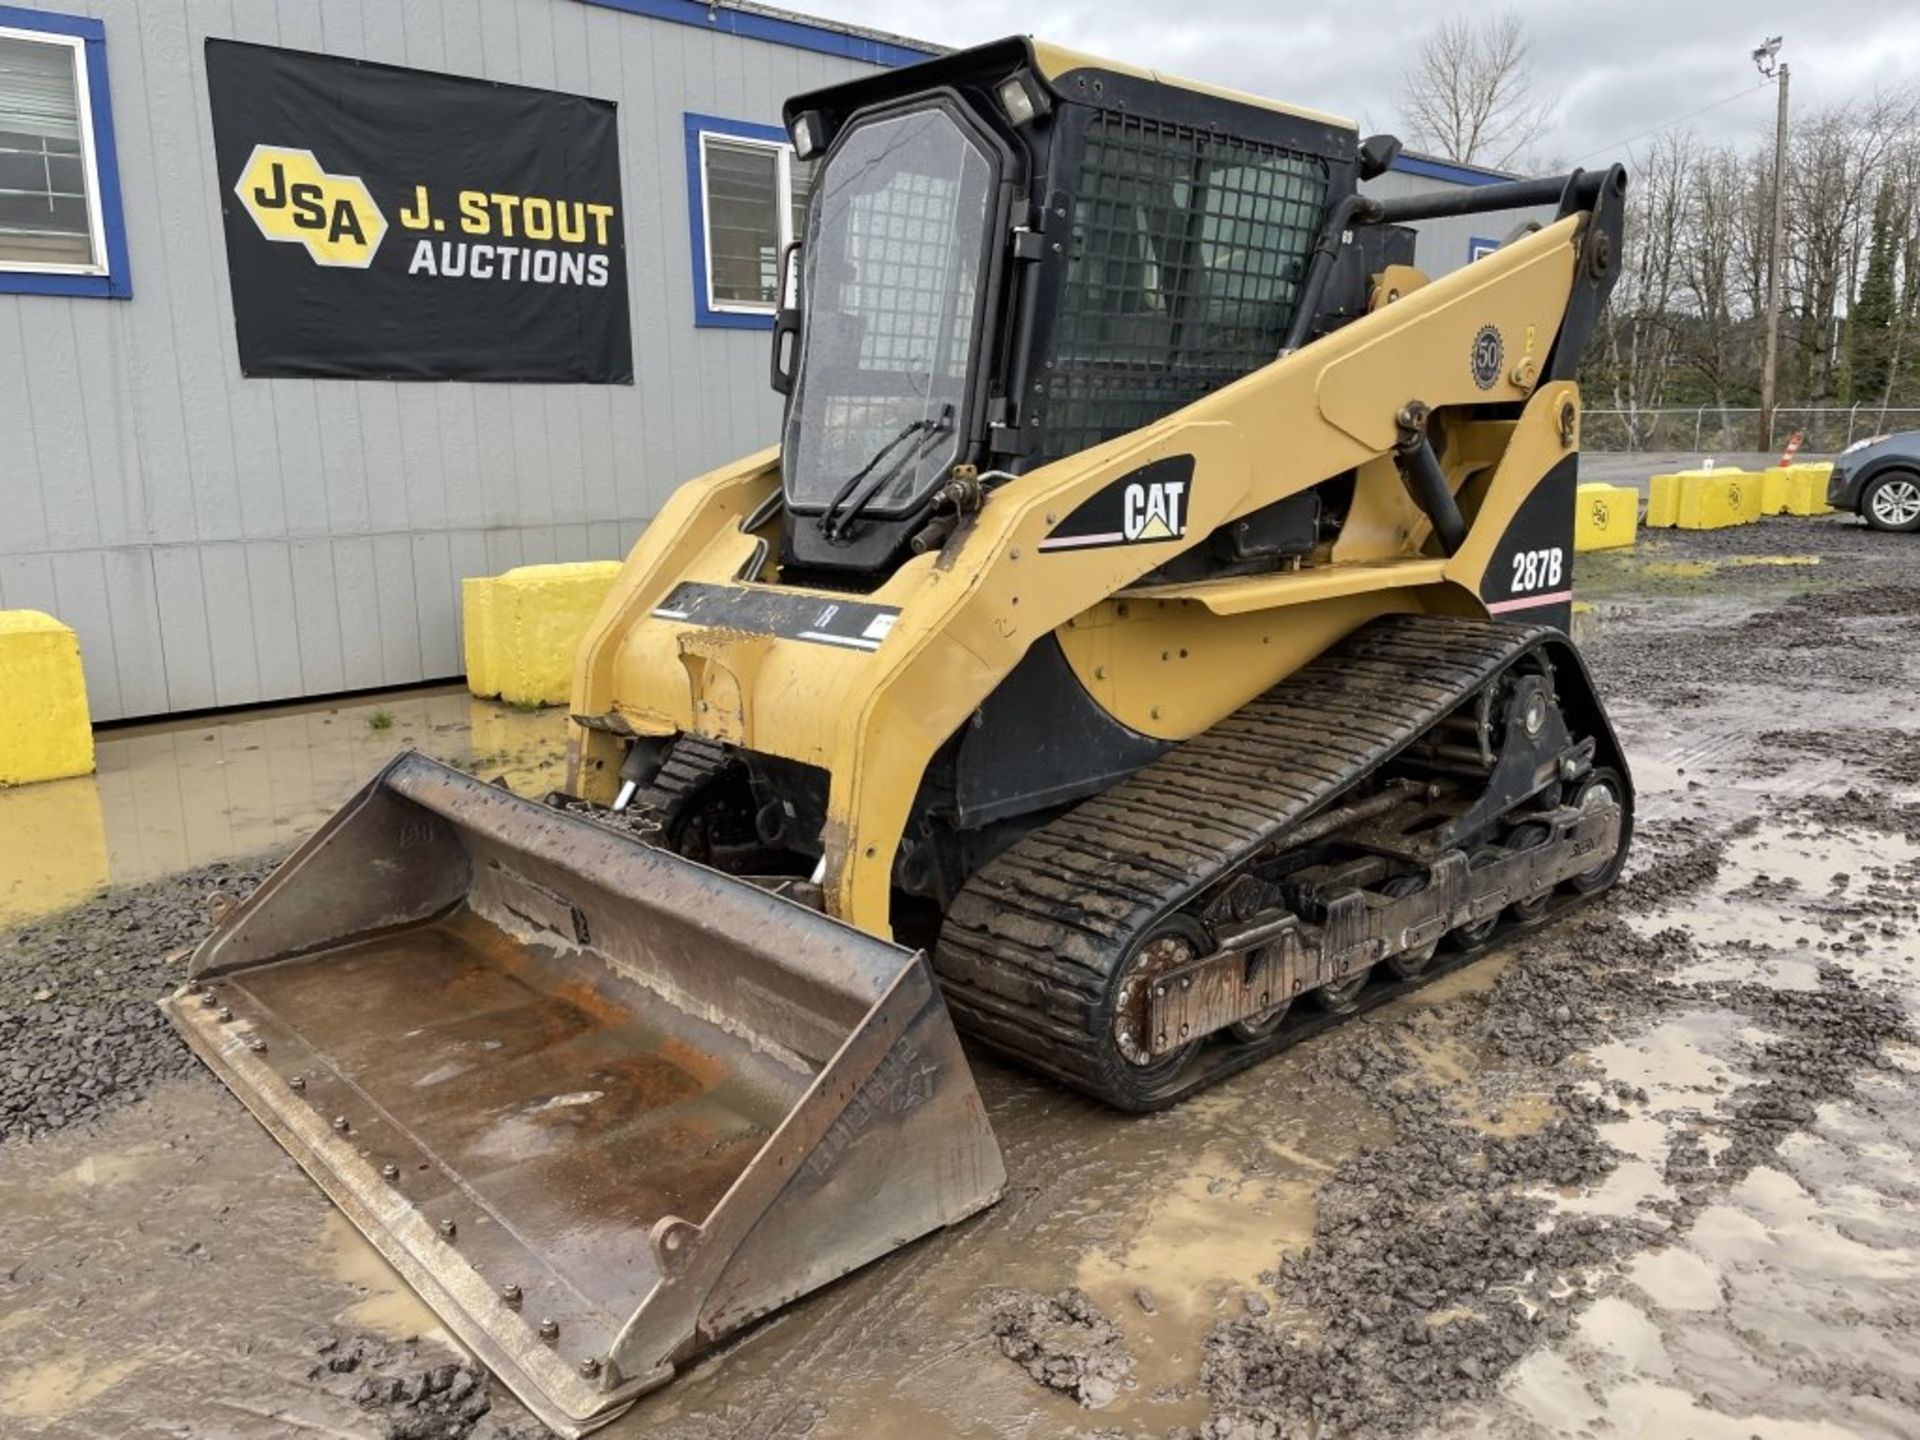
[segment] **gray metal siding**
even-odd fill
[[[1470,242],[1477,237],[1503,242],[1528,221],[1551,223],[1555,212],[1550,206],[1516,211],[1464,217],[1451,217],[1421,221],[1416,224],[1415,265],[1433,279],[1469,264]],[[1382,200],[1461,187],[1447,181],[1392,170],[1360,185],[1362,192],[1371,197]]]
[[[785,95],[870,71],[857,62],[561,0],[14,0],[15,4],[104,20],[133,286],[131,301],[0,295],[0,608],[44,608],[79,631],[95,719],[105,720],[394,684],[460,673],[459,579],[526,563],[621,556],[678,483],[776,437],[779,407],[767,386],[765,333],[694,327],[682,114],[691,111],[775,124]],[[208,36],[262,42],[618,100],[636,378],[629,387],[244,380],[238,370],[204,71]]]

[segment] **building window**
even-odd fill
[[[130,294],[105,67],[105,27],[100,21],[0,5],[0,293],[124,296]]]
[[[783,131],[775,127],[691,114],[685,116],[696,324],[735,328],[770,328],[778,304],[779,258],[802,231],[814,166],[796,159]]]

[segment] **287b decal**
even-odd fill
[[[1513,567],[1510,590],[1516,596],[1540,590],[1554,589],[1560,586],[1564,572],[1564,552],[1561,546],[1545,549],[1519,551],[1512,556]]]
[[[1479,594],[1488,613],[1527,623],[1552,625],[1564,629],[1570,624],[1574,565],[1574,507],[1578,474],[1577,454],[1567,453],[1546,471],[1506,524],[1479,577]]]
[[[1571,575],[1567,560],[1567,546],[1555,546],[1515,549],[1489,569],[1488,585],[1497,585],[1496,574],[1506,579],[1506,596],[1487,604],[1488,613],[1496,615],[1517,611],[1534,611],[1565,604],[1571,597]]]

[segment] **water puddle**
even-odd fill
[[[1912,1078],[1920,1047],[1891,1046],[1886,1069],[1864,1075],[1856,1098],[1823,1104],[1813,1125],[1784,1139],[1775,1156],[1717,1195],[1699,1197],[1668,1241],[1635,1255],[1622,1270],[1623,1287],[1594,1299],[1568,1338],[1523,1359],[1506,1380],[1497,1407],[1516,1431],[1591,1438],[1679,1434],[1700,1440],[1824,1440],[1914,1433],[1904,1395],[1860,1389],[1855,1376],[1912,1374],[1912,1297],[1920,1286],[1920,1248],[1914,1245],[1910,1206],[1888,1200],[1911,1193]],[[1901,911],[1920,848],[1897,835],[1809,822],[1770,821],[1730,842],[1710,890],[1659,911],[1627,917],[1644,934],[1680,925],[1698,940],[1698,957],[1671,978],[1699,988],[1700,1000],[1588,1053],[1591,1093],[1610,1095],[1626,1113],[1598,1126],[1623,1157],[1617,1169],[1587,1192],[1554,1197],[1561,1211],[1665,1221],[1679,1195],[1664,1175],[1675,1142],[1691,1137],[1711,1160],[1733,1143],[1721,1127],[1750,1078],[1748,1058],[1781,1037],[1711,1000],[1715,985],[1756,984],[1793,993],[1818,990],[1821,963],[1839,963],[1865,983],[1894,983],[1915,1003],[1917,946],[1910,926],[1880,923]]]
[[[1817,895],[1834,885],[1837,877],[1859,875],[1865,870],[1905,865],[1920,860],[1920,846],[1901,835],[1880,831],[1836,831],[1823,826],[1817,835],[1790,823],[1766,824],[1750,834],[1734,838],[1727,847],[1722,877],[1734,888],[1757,881],[1790,878],[1806,892]]]
[[[1608,1078],[1648,1092],[1648,1112],[1658,1115],[1682,1110],[1707,1117],[1717,1112],[1717,1101],[1726,1094],[1738,1077],[1728,1059],[1741,1042],[1744,1025],[1739,1017],[1722,1009],[1674,1012],[1655,1026],[1632,1037],[1600,1044],[1590,1052],[1590,1062]]]
[[[1687,969],[1688,982],[1753,982],[1779,989],[1806,991],[1817,987],[1820,963],[1844,941],[1850,966],[1862,980],[1902,979],[1920,954],[1910,933],[1882,928],[1880,906],[1870,895],[1876,884],[1920,866],[1920,846],[1900,835],[1858,828],[1841,829],[1773,820],[1729,841],[1711,890],[1676,907],[1626,915],[1627,923],[1648,936],[1678,924],[1702,946],[1702,962]]]
[[[1811,554],[1781,554],[1777,555],[1748,555],[1729,557],[1723,564],[1738,567],[1768,567],[1805,568],[1818,566],[1823,563],[1823,557]]]
[[[400,1342],[415,1337],[434,1340],[451,1348],[462,1349],[427,1306],[341,1212],[330,1209],[320,1230],[316,1269],[360,1293],[361,1297],[338,1312],[338,1324],[350,1331],[366,1331]]]
[[[155,1170],[159,1157],[151,1154],[124,1152],[102,1152],[87,1156],[72,1168],[54,1178],[54,1187],[68,1191],[90,1191],[101,1188],[121,1187],[148,1177]]]
[[[1396,1037],[1400,1049],[1425,1081],[1443,1090],[1462,1122],[1485,1134],[1512,1137],[1534,1133],[1562,1113],[1546,1090],[1489,1086],[1489,1078],[1499,1073],[1475,1045],[1461,1035],[1449,1013],[1437,1008],[1428,991],[1449,987],[1454,996],[1471,993],[1492,983],[1491,977],[1473,975],[1482,968],[1496,972],[1512,961],[1512,951],[1493,955],[1416,993],[1416,1006]],[[1454,984],[1472,977],[1471,985]]]
[[[1095,1250],[1082,1257],[1076,1281],[1114,1314],[1139,1309],[1136,1291],[1147,1290],[1159,1308],[1188,1321],[1220,1309],[1233,1291],[1259,1286],[1258,1276],[1272,1271],[1283,1251],[1302,1250],[1311,1238],[1320,1175],[1246,1175],[1220,1155],[1210,1154],[1185,1175],[1170,1180],[1123,1251]]]
[[[1709,559],[1667,560],[1648,560],[1637,567],[1640,575],[1657,579],[1697,579],[1709,577],[1728,569],[1800,569],[1817,567],[1822,564],[1822,556],[1809,554],[1781,554],[1777,555],[1740,555]]]
[[[0,790],[0,928],[72,906],[108,886],[148,881],[215,860],[246,857],[289,845],[313,830],[402,748],[413,748],[491,779],[501,775],[519,793],[540,795],[563,780],[565,709],[524,713],[447,686],[347,702],[255,710],[225,717],[108,729],[96,738],[98,771],[94,776]]]
[[[1517,1365],[1506,1391],[1509,1401],[1545,1435],[1593,1437],[1683,1437],[1694,1440],[1861,1440],[1862,1432],[1820,1421],[1790,1420],[1762,1413],[1726,1414],[1707,1408],[1685,1387],[1636,1378],[1605,1385],[1594,1381],[1591,1364],[1577,1366],[1557,1350],[1535,1352]]]
[[[1713,574],[1719,567],[1717,562],[1710,560],[1687,560],[1683,561],[1648,561],[1637,568],[1641,575],[1658,579],[1690,579],[1701,578]]]
[[[1722,1280],[1718,1271],[1701,1257],[1686,1249],[1664,1248],[1641,1253],[1633,1259],[1627,1270],[1629,1280],[1657,1309],[1686,1311],[1710,1311],[1719,1307],[1723,1298]]]
[[[1260,1125],[1258,1098],[1233,1085],[1191,1101],[1178,1113],[1200,1134],[1211,1132],[1243,1143],[1202,1150],[1176,1174],[1160,1166],[1141,1205],[1113,1242],[1090,1247],[1080,1255],[1073,1281],[1122,1327],[1135,1362],[1136,1388],[1102,1414],[1160,1428],[1204,1423],[1208,1410],[1198,1382],[1205,1337],[1215,1323],[1245,1314],[1250,1296],[1256,1306],[1273,1301],[1267,1282],[1284,1254],[1303,1251],[1312,1238],[1319,1189],[1327,1176],[1364,1144],[1379,1142],[1384,1127],[1364,1098],[1339,1094],[1317,1099],[1312,1117],[1297,1113]]]
[[[1620,1162],[1597,1185],[1553,1197],[1564,1213],[1651,1219],[1655,1206],[1675,1195],[1664,1174],[1673,1135],[1717,1115],[1740,1079],[1730,1059],[1756,1038],[1737,1016],[1719,1009],[1677,1012],[1643,1033],[1597,1046],[1587,1057],[1595,1076],[1581,1087],[1596,1096],[1618,1086],[1645,1092],[1646,1101],[1626,1101],[1623,1116],[1599,1122],[1599,1134],[1621,1154]]]

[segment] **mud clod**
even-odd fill
[[[1044,1386],[1075,1398],[1084,1408],[1097,1409],[1109,1404],[1132,1383],[1133,1359],[1125,1349],[1123,1334],[1082,1290],[1070,1289],[1050,1298],[1023,1292],[1002,1292],[993,1299],[989,1327],[1001,1351]]]
[[[464,1364],[428,1362],[432,1352],[423,1353],[417,1342],[396,1344],[369,1337],[356,1337],[345,1341],[333,1336],[316,1347],[328,1355],[323,1369],[343,1374],[342,1360],[348,1361],[345,1373],[365,1372],[351,1396],[355,1404],[379,1420],[385,1440],[468,1440],[479,1421],[491,1411],[490,1378],[484,1369]],[[528,1440],[537,1432],[525,1430]]]

